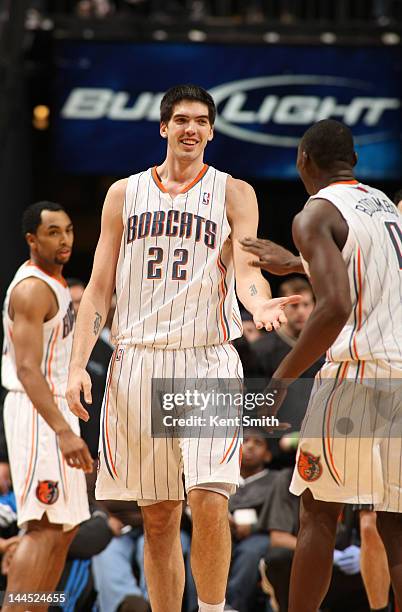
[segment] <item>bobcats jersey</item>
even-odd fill
[[[14,391],[24,391],[23,387],[17,376],[14,346],[13,341],[13,323],[8,314],[10,296],[14,287],[28,277],[35,277],[40,279],[48,285],[56,296],[59,308],[57,314],[51,319],[43,323],[43,353],[41,369],[51,390],[54,395],[64,396],[67,382],[68,368],[72,345],[72,333],[74,325],[74,314],[70,292],[67,285],[54,278],[29,261],[19,268],[7,291],[3,311],[4,341],[2,364],[2,384],[6,389]]]
[[[327,200],[337,207],[347,223],[349,228],[348,238],[341,253],[347,267],[353,308],[348,321],[327,353],[327,360],[336,362],[351,361],[362,363],[369,362],[381,363],[383,373],[392,376],[402,376],[402,218],[397,209],[383,192],[354,180],[335,183],[324,188],[308,200],[306,206],[314,206],[314,200],[318,198]],[[376,376],[371,367],[367,367],[365,376],[371,377]]]
[[[124,229],[117,266],[116,277],[117,306],[112,328],[112,336],[115,344],[138,344],[158,348],[176,349],[221,344],[240,336],[243,331],[235,291],[230,228],[225,209],[227,174],[205,165],[196,179],[174,198],[169,195],[157,175],[156,168],[131,176],[128,180],[123,211]]]

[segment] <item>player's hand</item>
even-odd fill
[[[71,429],[65,429],[58,434],[59,447],[69,467],[80,469],[87,473],[91,473],[93,468],[93,461],[88,448],[84,440],[73,432]]]
[[[251,266],[260,268],[276,275],[285,275],[296,271],[300,273],[301,259],[294,255],[289,251],[283,247],[269,240],[247,237],[239,241],[244,250],[257,256],[260,260],[249,263]]]
[[[287,319],[284,312],[284,309],[287,304],[293,304],[298,303],[302,300],[302,296],[298,295],[292,295],[287,297],[283,297],[265,300],[256,306],[253,313],[253,318],[256,328],[260,330],[264,328],[268,331],[279,328],[283,324],[287,324]]]
[[[276,416],[287,395],[288,381],[279,379],[271,379],[268,385],[263,392],[266,399],[264,403],[259,404],[257,412],[259,417],[264,423],[262,426],[266,433],[280,435],[291,427],[290,423],[281,422],[276,418],[276,423],[268,424],[268,419],[271,418],[271,422]]]
[[[235,523],[235,536],[237,540],[241,540],[246,538],[250,536],[252,531],[252,525],[247,525],[249,524],[242,525]]]
[[[3,548],[3,542],[2,544],[3,551],[2,552],[3,555],[1,561],[1,572],[3,575],[7,575],[9,571],[10,566],[16,550],[21,540],[21,538],[17,536],[2,541],[5,543]]]
[[[80,402],[80,393],[83,392],[85,402],[88,404],[92,403],[91,389],[92,385],[90,377],[87,371],[83,368],[72,367],[70,369],[66,393],[66,398],[70,409],[73,414],[85,421],[88,421],[90,417],[87,411]]]

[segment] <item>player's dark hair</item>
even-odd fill
[[[33,204],[27,207],[24,211],[22,218],[22,231],[24,236],[28,233],[35,234],[38,228],[42,221],[41,216],[42,211],[46,210],[53,211],[64,211],[64,208],[60,204],[48,201],[41,201]]]
[[[65,279],[68,287],[70,288],[72,287],[79,286],[85,288],[85,285],[83,281],[75,277],[69,277]]]
[[[337,162],[344,162],[353,166],[355,158],[354,153],[354,146],[352,132],[346,125],[338,121],[331,119],[327,119],[318,122],[311,126],[304,134],[301,141],[301,147],[314,161],[321,169],[329,169]]]
[[[394,195],[393,201],[396,206],[397,206],[400,201],[402,201],[402,189],[399,189]]]
[[[310,284],[307,279],[297,276],[295,276],[286,280],[280,284],[278,291],[278,297],[284,297],[289,295],[298,294],[305,292],[309,292],[314,296],[313,290]]]
[[[184,100],[203,103],[208,107],[208,115],[211,126],[214,125],[216,114],[216,107],[213,98],[206,90],[199,86],[192,84],[185,84],[172,87],[167,91],[162,99],[160,107],[160,121],[166,124],[172,117],[175,105]]]

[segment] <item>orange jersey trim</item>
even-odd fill
[[[349,367],[349,362],[345,362],[343,370],[340,375],[339,382],[336,386],[332,393],[332,396],[329,405],[329,409],[327,418],[326,429],[326,443],[328,450],[331,464],[336,475],[340,483],[341,479],[335,466],[330,441],[330,424],[332,409],[332,407],[336,392],[339,388],[342,382],[346,375],[347,371]]]
[[[350,185],[359,184],[359,181],[355,179],[351,179],[353,180],[339,181],[337,181],[328,185],[328,187],[339,184],[343,184]]]
[[[59,283],[65,288],[68,286],[66,281],[64,278],[60,279],[50,274],[42,268],[30,260],[25,264],[28,266],[36,267],[38,269],[46,275],[55,280]]]
[[[112,378],[114,366],[117,354],[117,350],[114,351],[113,360],[111,366],[109,380],[107,386],[106,398],[105,411],[105,432],[110,461],[114,473],[118,478],[118,475],[113,461],[110,443],[109,437],[108,426],[108,417],[109,397]]]
[[[204,164],[203,167],[193,181],[192,181],[180,191],[179,191],[178,195],[183,194],[187,192],[197,183],[201,180],[206,173],[209,167],[207,164]],[[154,181],[158,187],[163,193],[167,193],[170,195],[168,191],[163,184],[157,172],[157,166],[154,166],[151,171]]]

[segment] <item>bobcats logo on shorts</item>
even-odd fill
[[[36,488],[36,495],[39,501],[45,504],[50,505],[54,504],[59,498],[59,494],[58,481],[45,480],[43,481],[38,481],[38,484]]]
[[[322,472],[322,466],[320,460],[320,456],[314,456],[313,454],[300,450],[299,458],[298,460],[297,467],[299,475],[307,482],[312,482],[316,480],[321,476]]]

